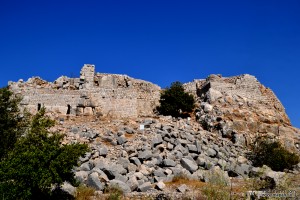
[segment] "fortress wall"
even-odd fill
[[[95,73],[95,65],[84,65],[80,73],[80,78],[69,78],[65,76],[60,77],[52,83],[37,77],[30,78],[27,82],[20,80],[17,82],[9,82],[10,89],[23,97],[21,104],[32,113],[36,113],[41,106],[45,106],[47,111],[63,114],[84,115],[97,115],[123,117],[149,116],[153,115],[153,110],[158,103],[160,96],[160,87],[149,82],[132,78],[126,75],[108,74]]]

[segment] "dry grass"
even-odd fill
[[[79,186],[77,189],[75,196],[75,200],[91,200],[92,198],[95,194],[95,189],[90,187],[84,186]]]
[[[135,137],[135,134],[130,134],[126,133],[124,134],[125,138],[130,139]]]

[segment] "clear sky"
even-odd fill
[[[9,80],[17,81],[20,77],[25,80],[33,76],[39,76],[51,82],[61,75],[77,77],[82,66],[86,63],[95,64],[98,72],[126,74],[132,77],[147,80],[164,87],[177,80],[184,82],[206,77],[210,74],[216,73],[225,76],[233,76],[248,73],[256,76],[260,82],[274,91],[283,104],[294,126],[300,127],[300,72],[300,0],[210,0],[117,0],[35,0],[0,0],[0,86],[5,86]]]

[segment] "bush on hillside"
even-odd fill
[[[188,114],[186,113],[192,112],[195,106],[195,101],[193,96],[192,95],[185,92],[183,87],[181,83],[177,81],[172,83],[170,88],[167,87],[162,93],[160,99],[160,104],[157,108],[158,113],[164,115],[170,115],[174,117],[184,117]]]
[[[281,145],[279,141],[272,141],[265,139],[258,139],[253,146],[253,150],[251,155],[250,158],[252,161],[254,166],[259,167],[263,167],[261,166],[265,165],[269,166],[272,170],[277,171],[282,171],[285,169],[292,169],[293,166],[300,162],[299,156],[297,154],[293,153],[292,153],[287,150]]]

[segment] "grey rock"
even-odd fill
[[[162,143],[163,141],[162,136],[160,135],[155,135],[157,136],[153,138],[152,143],[152,147],[154,147]]]
[[[135,174],[134,172],[134,176],[138,179],[136,180],[142,180],[144,178],[144,174],[140,172],[136,172]]]
[[[132,176],[127,182],[128,186],[130,187],[131,191],[134,191],[138,188],[139,184],[136,177],[134,176]]]
[[[108,154],[108,150],[106,146],[104,146],[98,149],[99,151],[99,155],[102,156],[106,156]]]
[[[148,150],[144,151],[138,153],[138,158],[142,160],[147,160],[151,158],[152,156],[152,152]]]
[[[103,171],[96,167],[94,167],[91,172],[97,172],[98,174],[98,176],[101,181],[108,182],[109,180],[107,176]]]
[[[76,172],[75,173],[75,177],[78,181],[82,183],[86,180],[88,176],[88,172],[86,171],[78,171]]]
[[[110,183],[110,185],[115,185],[119,187],[120,189],[121,187],[121,189],[124,193],[128,193],[131,192],[131,189],[128,184],[125,183],[119,180],[111,180]]]
[[[162,130],[164,131],[171,132],[172,129],[173,128],[167,125],[162,124]]]
[[[90,171],[91,169],[90,170],[90,166],[89,162],[87,162],[83,163],[80,167],[80,170],[83,171]]]
[[[71,195],[74,196],[76,192],[76,188],[69,183],[68,182],[64,182],[61,186],[61,189]]]
[[[163,161],[163,165],[166,167],[175,167],[176,166],[176,162],[170,159],[164,159]]]
[[[128,172],[136,172],[137,168],[137,166],[135,164],[131,163],[129,163],[127,168],[128,170]]]
[[[217,153],[214,149],[210,148],[207,150],[207,155],[210,157],[214,157],[218,154]]]
[[[103,190],[104,188],[104,184],[101,183],[99,179],[98,174],[97,172],[95,172],[91,173],[88,177],[87,181],[87,185],[92,187],[96,189],[97,190]]]
[[[115,180],[118,180],[123,182],[127,182],[128,178],[125,176],[118,174],[115,176]]]
[[[234,133],[232,136],[232,140],[235,144],[243,146],[246,144],[246,140],[244,136],[241,134]]]
[[[75,134],[79,132],[79,128],[77,127],[72,127],[71,130],[71,132]]]
[[[177,186],[177,191],[181,193],[185,193],[188,189],[188,187],[184,184],[180,185],[178,188]]]
[[[227,165],[227,162],[225,160],[221,159],[219,159],[217,164],[219,164],[217,165],[221,167],[220,168],[224,170]]]
[[[240,164],[242,165],[238,165],[236,166],[234,171],[238,174],[244,177],[247,177],[249,174],[251,167],[250,165],[244,164]]]
[[[113,165],[106,166],[103,170],[103,171],[107,176],[110,180],[112,180],[116,178],[117,176],[126,174],[127,172],[127,170],[123,168],[123,166],[119,164],[111,164]]]
[[[267,178],[273,180],[275,184],[273,187],[276,188],[280,188],[281,186],[285,186],[285,185],[287,181],[288,177],[287,177],[285,172],[280,172],[268,171],[266,172],[265,173],[265,179]],[[272,189],[274,188],[269,188]]]
[[[130,162],[127,158],[119,157],[121,158],[118,158],[117,164],[119,164],[123,166],[123,168],[128,169],[128,164],[129,166]]]
[[[163,169],[161,168],[158,169],[153,172],[154,176],[161,177],[166,177],[166,174],[165,174]]]
[[[167,143],[167,148],[168,150],[172,150],[174,147],[174,145],[170,143]]]
[[[153,123],[153,120],[151,119],[145,119],[143,122],[144,125],[149,125]]]
[[[84,163],[85,162],[86,162],[90,159],[91,155],[91,153],[89,152],[87,153],[86,153],[84,157],[81,157],[79,158],[80,162]]]
[[[194,145],[195,145],[197,149],[197,153],[201,153],[201,144],[197,139],[194,143]]]
[[[140,166],[141,164],[140,160],[136,157],[132,157],[131,156],[130,161],[134,163],[135,165]]]
[[[127,142],[127,139],[123,136],[119,136],[121,137],[117,137],[117,144],[120,145],[121,145]]]
[[[193,161],[186,158],[182,158],[181,161],[180,160],[182,166],[186,169],[191,172],[193,172],[197,171],[198,167],[196,163]]]
[[[210,88],[208,92],[206,94],[207,101],[211,104],[213,103],[223,96],[221,92],[216,90],[212,88]]]
[[[166,185],[161,181],[157,183],[155,187],[157,189],[163,191],[165,189]]]
[[[182,159],[183,155],[184,154],[179,151],[174,151],[174,155],[177,160],[178,160]]]
[[[196,146],[191,144],[188,144],[187,146],[190,153],[197,153],[198,151],[198,150]]]
[[[128,127],[125,127],[124,130],[129,134],[134,134],[134,130]]]
[[[145,192],[151,189],[152,187],[151,182],[147,182],[143,183],[143,184],[138,186],[138,191],[143,192]]]

